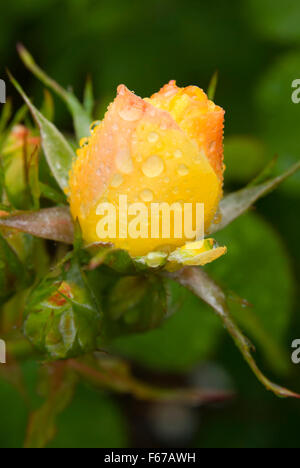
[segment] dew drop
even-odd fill
[[[175,158],[179,159],[179,157],[180,159],[183,155],[182,151],[178,149],[178,151],[177,149],[174,153]]]
[[[142,170],[145,176],[152,178],[159,176],[163,171],[164,169],[164,164],[162,159],[158,156],[155,155],[148,158],[143,165]]]
[[[137,120],[141,118],[142,114],[142,109],[141,109],[134,107],[127,107],[119,111],[119,114],[122,119],[126,121],[130,121],[132,122]]]
[[[196,164],[200,164],[203,160],[204,159],[206,158],[205,152],[202,149],[195,158],[195,162]]]
[[[90,127],[90,130],[92,134],[94,133],[96,129],[101,123],[101,121],[96,121],[92,123]]]
[[[140,194],[140,198],[145,202],[151,202],[153,200],[154,196],[152,191],[148,189],[144,189]]]
[[[148,135],[148,139],[149,143],[154,143],[159,139],[159,135],[157,133],[153,132],[152,132]]]
[[[163,245],[156,248],[157,253],[158,252],[160,252],[164,253],[169,254],[173,251],[174,251],[174,246],[166,244],[167,245]]]
[[[82,148],[88,145],[89,143],[89,139],[87,138],[82,138],[79,143],[80,147],[81,148]]]
[[[124,149],[122,150],[121,150],[117,153],[115,163],[116,161],[116,166],[119,171],[124,174],[130,174],[133,170],[134,169],[133,162],[131,158],[129,150],[125,149]]]
[[[181,164],[178,168],[177,171],[180,176],[185,176],[189,174],[189,169],[185,164]]]
[[[123,176],[120,174],[115,174],[111,182],[111,186],[115,188],[119,187],[123,182]]]

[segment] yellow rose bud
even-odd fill
[[[209,100],[202,90],[193,86],[181,89],[172,81],[149,99],[142,99],[131,92],[123,85],[119,86],[116,100],[110,105],[103,121],[94,123],[91,127],[91,137],[81,140],[77,159],[74,163],[70,178],[70,204],[73,217],[79,219],[85,243],[109,242],[122,249],[128,250],[133,257],[141,256],[153,251],[172,251],[192,240],[183,229],[180,237],[176,234],[175,215],[171,217],[170,236],[165,236],[162,231],[157,238],[150,235],[157,220],[151,216],[151,209],[154,205],[163,203],[172,208],[173,204],[204,204],[204,225],[200,226],[205,233],[215,217],[222,194],[223,178],[223,131],[224,111]],[[99,223],[105,207],[109,204],[115,208],[115,215],[110,213],[106,221],[116,221],[116,229],[108,229],[110,236],[99,236]],[[141,230],[141,237],[132,238],[128,233],[128,229],[133,228],[132,221],[135,231]],[[133,221],[133,213],[138,212],[137,207],[142,204],[149,211],[142,210],[139,217]],[[136,207],[125,216],[124,209],[129,206]],[[163,216],[162,211],[158,211],[158,219]],[[120,195],[124,204],[120,206]],[[143,226],[138,226],[140,220]]]

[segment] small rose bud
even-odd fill
[[[40,147],[40,137],[33,136],[29,129],[22,125],[18,125],[13,128],[4,145],[2,153],[3,155],[3,165],[5,176],[5,188],[8,194],[10,200],[16,208],[21,209],[27,208],[26,202],[28,195],[28,188],[29,168],[31,163],[31,159],[34,154]]]

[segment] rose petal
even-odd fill
[[[173,117],[178,124],[192,139],[196,141],[200,151],[203,151],[221,180],[223,179],[223,173],[224,169],[223,160],[223,140],[224,110],[209,100],[203,90],[195,86],[191,86],[184,88],[177,87],[175,81],[170,81],[170,83],[164,86],[158,93],[154,94],[148,102],[161,109],[168,111]]]

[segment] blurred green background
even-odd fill
[[[226,190],[237,189],[251,180],[275,154],[279,156],[278,170],[282,170],[300,158],[300,105],[291,103],[292,81],[300,77],[300,3],[295,0],[216,0],[212,2],[197,0],[153,0],[149,2],[133,0],[15,0],[11,2],[1,2],[0,33],[1,78],[6,79],[5,66],[10,69],[37,103],[42,101],[42,86],[23,66],[16,53],[16,42],[23,42],[44,69],[64,86],[71,85],[80,98],[87,74],[93,78],[99,119],[115,94],[117,85],[123,83],[142,96],[149,96],[171,79],[176,79],[179,86],[194,84],[207,89],[212,74],[218,69],[219,81],[215,101],[226,109],[225,154],[227,167]],[[98,392],[86,386],[80,387],[72,404],[60,417],[58,433],[51,447],[177,447],[299,447],[298,425],[300,410],[299,402],[279,400],[267,393],[257,381],[211,311],[188,294],[181,301],[181,308],[161,329],[142,335],[119,340],[113,345],[116,351],[136,363],[138,371],[157,382],[192,382],[200,385],[235,389],[237,397],[229,403],[192,409],[175,406],[160,407]],[[254,309],[236,312],[237,319],[257,345],[257,358],[264,369],[276,379],[300,392],[300,366],[290,365],[291,342],[300,336],[299,292],[300,264],[299,234],[300,178],[298,174],[276,192],[258,204],[256,211],[238,220],[218,237],[230,249],[227,257],[208,268],[224,286],[252,303]],[[22,447],[29,409],[38,406],[39,400],[34,391],[38,364],[29,361],[22,366],[27,388],[26,399],[4,376],[0,377],[0,447]],[[71,129],[71,119],[60,102],[56,100],[56,124],[66,130]],[[8,84],[8,94],[13,96],[15,105],[21,104],[19,98]]]

